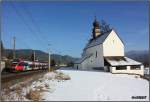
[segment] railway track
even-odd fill
[[[31,78],[33,75],[45,73],[49,70],[36,70],[34,71],[29,71],[17,73],[13,73],[3,74],[1,76],[1,82],[2,84],[16,80],[16,81],[20,79],[21,80],[22,79],[26,79]]]

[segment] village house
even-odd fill
[[[144,75],[144,68],[143,64],[127,57],[125,57],[124,50],[124,43],[114,29],[110,29],[108,25],[104,24],[99,24],[99,23],[95,17],[95,19],[93,23],[93,28],[92,37],[88,42],[83,50],[82,56],[81,59],[80,59],[74,63],[74,67],[81,70],[92,70],[94,69],[106,71],[113,73],[128,73]]]

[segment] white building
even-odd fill
[[[100,26],[98,20],[97,22],[96,18],[93,24],[93,30],[92,35],[93,33],[92,39],[89,40],[89,41],[83,50],[82,57],[81,59],[75,62],[74,67],[78,69],[85,70],[99,69],[100,70],[109,71],[113,73],[131,73],[143,75],[144,73],[144,68],[142,64],[142,63],[135,61],[129,58],[125,57],[124,52],[124,44],[123,42],[115,31],[116,30],[110,29],[107,25],[105,26]]]

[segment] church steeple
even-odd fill
[[[100,25],[96,18],[96,15],[93,23],[93,29],[92,33],[93,35],[93,39],[94,39],[101,34],[100,27]]]
[[[99,22],[97,20],[96,15],[93,23],[94,28],[95,27],[99,27]]]

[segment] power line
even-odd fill
[[[44,41],[46,44],[47,42],[45,42],[46,41],[41,39],[41,37],[38,34],[40,34],[40,35],[42,34],[39,26],[35,23],[35,20],[33,19],[32,15],[26,7],[22,6],[26,13],[31,20],[31,21],[34,26],[36,28],[36,30],[38,32],[38,34],[37,33],[33,31],[29,24],[25,21],[24,17],[22,15],[16,8],[13,3],[11,3],[12,4],[12,6],[14,9],[17,15],[22,19],[23,23],[26,25],[30,32],[32,32],[32,34],[34,34],[35,35],[35,37],[38,37],[38,41],[43,42],[44,45]],[[55,52],[61,52],[56,50],[56,49],[52,49],[55,50]],[[43,38],[44,39],[44,38]],[[34,39],[35,40],[35,39]],[[41,43],[40,43],[41,44]],[[27,44],[26,44],[27,45]]]
[[[39,26],[36,24],[35,20],[33,19],[32,14],[29,12],[29,10],[27,9],[27,7],[24,6],[22,6],[24,10],[26,11],[26,14],[28,15],[31,20],[32,24],[34,25],[35,28],[36,28],[36,30],[38,33],[37,35],[40,40],[41,41],[43,42],[44,41],[45,42],[45,40],[42,40],[47,37],[44,37],[43,39],[41,39],[41,37],[39,35],[41,35],[42,33]],[[38,35],[38,34],[40,34]],[[47,42],[46,42],[47,43]],[[43,43],[44,44],[44,43]]]
[[[16,56],[15,51],[16,44],[14,43],[16,43],[16,39],[14,35],[13,40],[13,58],[14,60]]]
[[[26,6],[23,6],[24,9],[31,20],[32,23],[40,35],[42,34],[39,26],[38,26],[33,18],[32,13],[31,15],[31,11],[30,13]],[[46,43],[48,42],[45,42],[45,40],[43,40],[39,39],[43,42],[43,41]],[[40,39],[42,37],[40,37],[37,35]],[[44,38],[46,38],[45,36]],[[55,49],[54,48],[54,50],[55,50]],[[58,50],[58,52],[59,52],[59,51]]]
[[[32,15],[27,8],[28,7],[23,6],[24,9],[30,18],[31,18],[32,24],[34,24],[34,28],[35,26],[37,30],[40,35],[42,34],[42,33],[39,26],[35,23],[35,21],[32,16]],[[56,53],[58,51],[56,49],[52,49],[55,50]],[[43,39],[46,38],[45,35]],[[46,40],[41,40],[41,39],[39,40],[44,41]],[[42,37],[37,36],[40,38]],[[45,43],[47,43],[46,41]],[[59,50],[58,52],[60,52]]]
[[[31,29],[31,28],[29,24],[27,23],[26,22],[24,18],[16,8],[12,2],[11,1],[11,5],[12,7],[15,11],[19,18],[20,17],[21,18],[23,22],[31,33],[34,34],[36,33]],[[36,35],[35,37],[37,37]],[[34,38],[34,40],[35,40],[35,39]],[[40,44],[41,44],[41,43],[40,42]]]
[[[23,39],[17,39],[17,43],[18,42],[22,43],[22,45],[27,47],[28,49],[32,49],[32,47],[26,43],[25,43]]]

